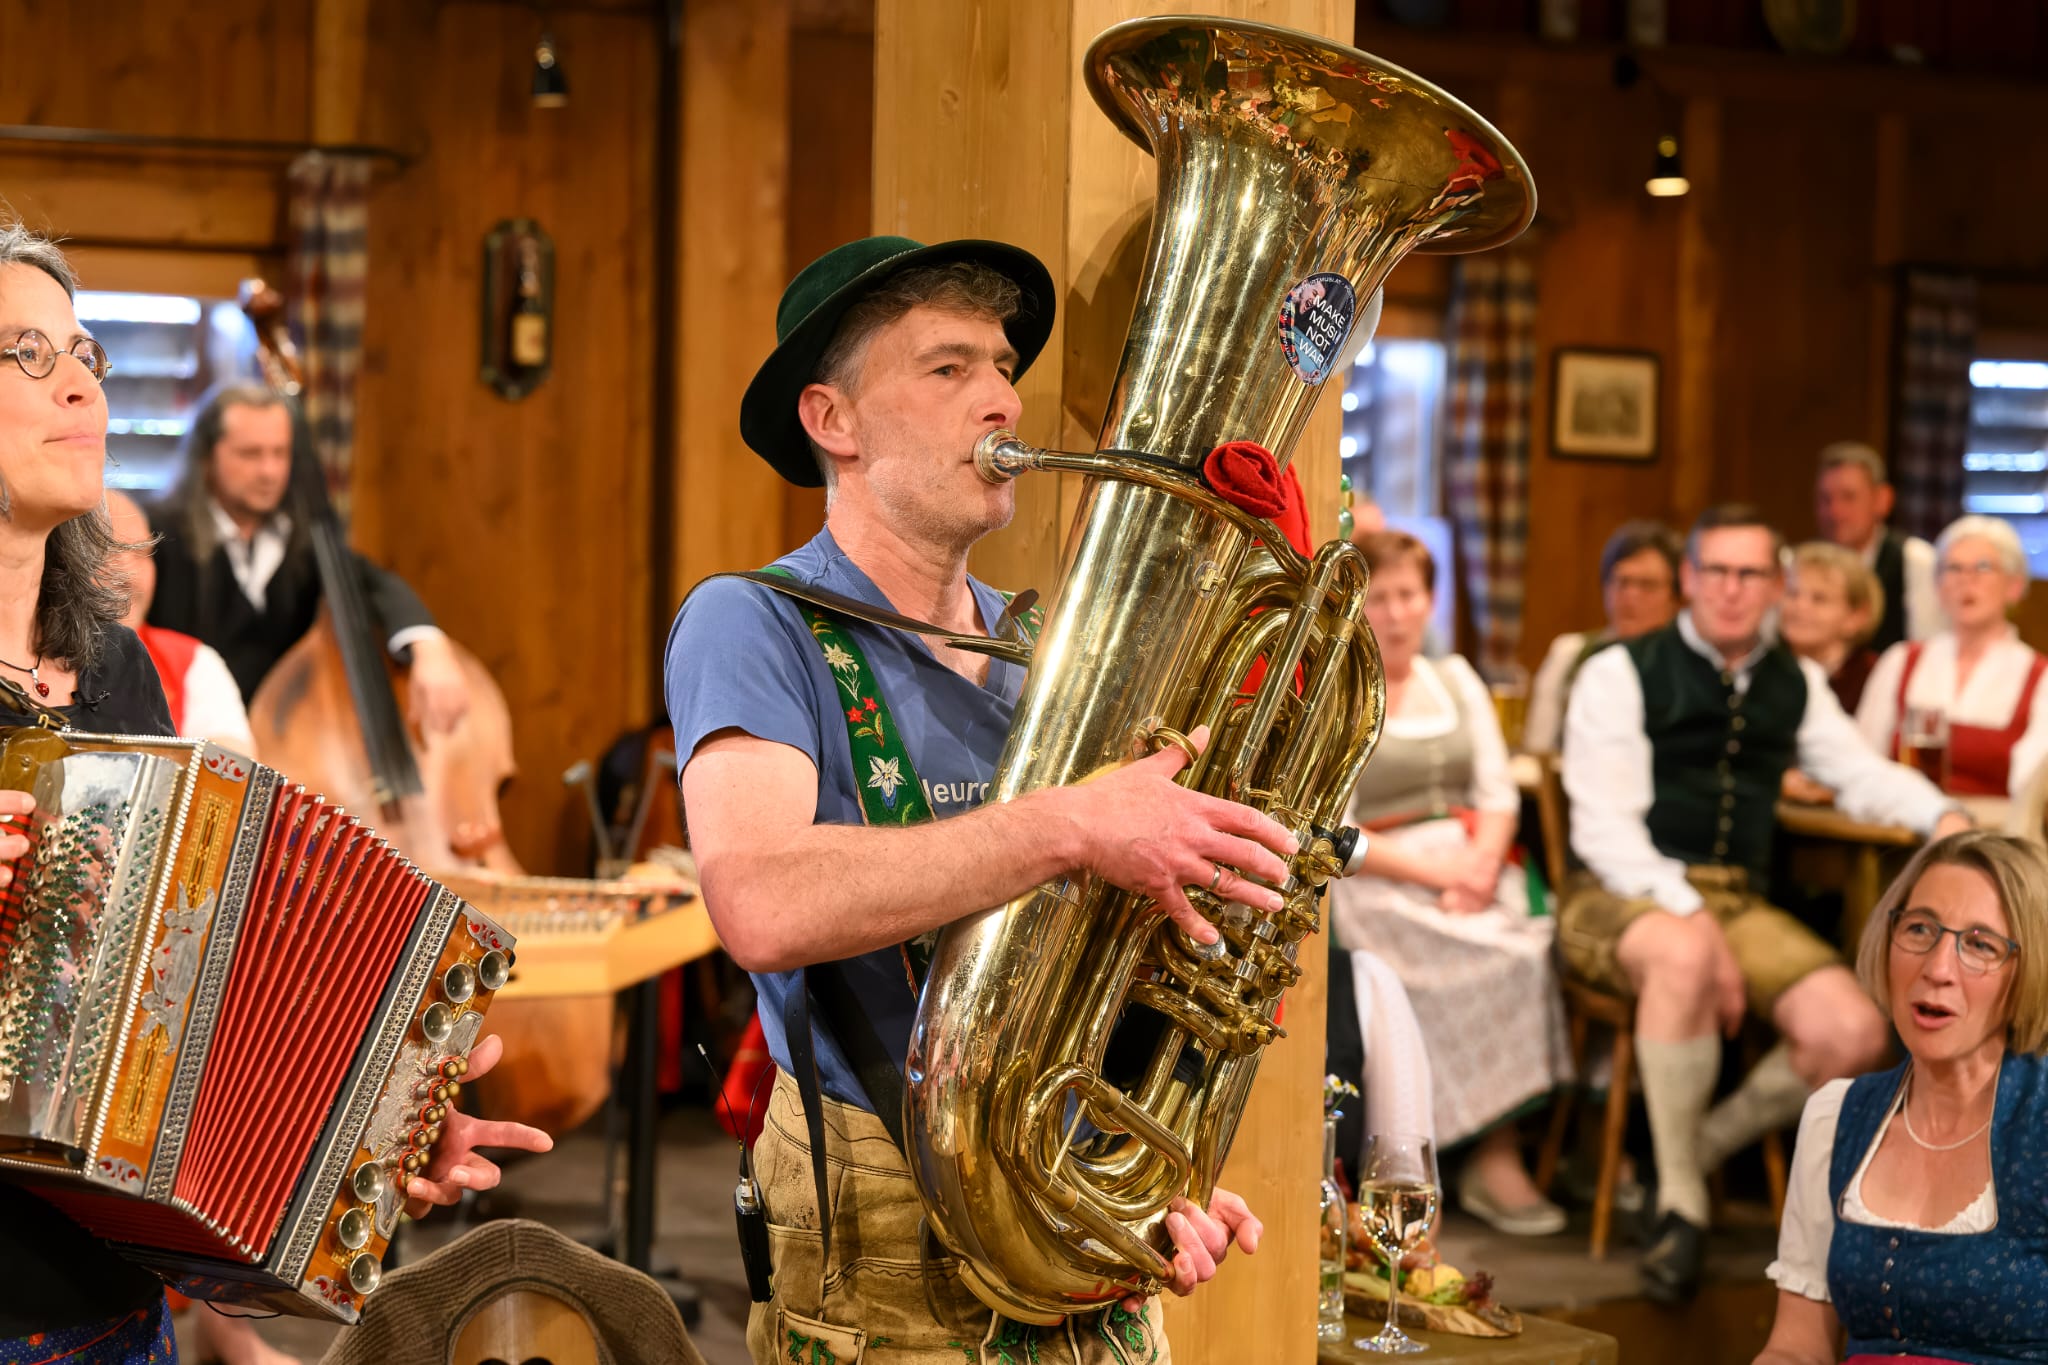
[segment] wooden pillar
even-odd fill
[[[1088,448],[1097,434],[1142,264],[1156,174],[1151,158],[1119,134],[1086,93],[1080,62],[1089,43],[1104,27],[1157,10],[1141,0],[876,0],[875,230],[930,241],[981,235],[1016,243],[1041,257],[1061,289],[1060,317],[1051,342],[1020,386],[1027,440]],[[1304,944],[1305,981],[1289,995],[1284,1024],[1289,1037],[1269,1050],[1222,1183],[1244,1195],[1267,1226],[1258,1256],[1233,1255],[1215,1282],[1167,1309],[1167,1328],[1177,1365],[1308,1364],[1316,1357],[1316,1188],[1320,1176],[1326,935]],[[972,566],[978,575],[1005,588],[1051,587],[1078,487],[1040,476],[1020,480],[1014,525],[978,548]],[[1340,409],[1331,392],[1295,452],[1318,538],[1335,535]],[[1338,0],[1237,0],[1184,8],[1287,25],[1349,42],[1353,7]]]
[[[775,348],[774,310],[789,273],[784,251],[790,133],[788,118],[790,0],[686,0],[683,12],[681,79],[680,317],[674,384],[679,406],[672,507],[671,606],[700,579],[720,571],[757,568],[785,552],[783,520],[784,481],[740,439],[737,420],[741,397],[761,360]]]

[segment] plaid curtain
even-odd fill
[[[364,159],[310,152],[295,160],[288,173],[290,201],[290,314],[305,373],[301,401],[337,511],[346,515],[351,464],[357,375],[360,366],[367,258],[367,195],[370,168]]]
[[[1535,271],[1525,251],[1498,250],[1455,259],[1450,312],[1450,387],[1446,427],[1445,488],[1456,548],[1478,643],[1476,664],[1490,677],[1506,671],[1514,661],[1520,639],[1524,604],[1523,575],[1528,533],[1531,392],[1534,369]]]
[[[1898,495],[1892,523],[1904,532],[1932,539],[1962,512],[1965,455],[1971,408],[1970,367],[1976,340],[1977,284],[1970,276],[1910,268],[1905,271],[1899,294],[1901,310],[1897,329],[1890,476]]]

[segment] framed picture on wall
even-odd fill
[[[1652,352],[1587,348],[1561,348],[1554,353],[1551,413],[1553,454],[1568,457],[1651,461],[1658,451],[1660,361]]]

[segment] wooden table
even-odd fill
[[[1912,850],[1922,843],[1921,835],[1903,827],[1862,823],[1834,807],[1782,800],[1775,807],[1780,828],[1796,842],[1790,851],[1794,876],[1815,885],[1840,886],[1843,898],[1840,944],[1853,954],[1868,916],[1880,900],[1895,866],[1906,856],[1898,850]],[[1957,800],[1983,828],[2003,829],[2011,818],[2012,802],[1998,797],[1964,797]]]
[[[720,945],[700,898],[676,908],[599,931],[577,931],[530,934],[518,938],[512,976],[497,996],[502,999],[526,999],[618,993],[712,952]]]
[[[1407,1334],[1430,1349],[1419,1357],[1390,1357],[1356,1349],[1350,1342],[1377,1334],[1383,1324],[1378,1320],[1347,1314],[1345,1340],[1320,1344],[1318,1365],[1365,1365],[1369,1362],[1412,1359],[1436,1365],[1618,1365],[1619,1351],[1617,1339],[1599,1332],[1523,1314],[1524,1331],[1509,1338],[1480,1338],[1407,1329]]]

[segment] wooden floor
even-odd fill
[[[1622,1361],[1677,1365],[1748,1365],[1767,1334],[1775,1293],[1762,1274],[1776,1246],[1765,1209],[1736,1204],[1713,1239],[1709,1264],[1711,1282],[1698,1300],[1682,1312],[1659,1308],[1638,1297],[1634,1245],[1620,1233],[1606,1262],[1589,1260],[1582,1216],[1567,1233],[1539,1240],[1502,1237],[1454,1211],[1447,1219],[1440,1245],[1447,1259],[1462,1269],[1493,1274],[1502,1300],[1519,1310],[1594,1328],[1620,1340]],[[711,1365],[743,1365],[747,1294],[735,1250],[731,1208],[736,1149],[702,1109],[678,1109],[663,1119],[657,1255],[673,1261],[704,1293],[704,1313],[691,1335]],[[524,1162],[510,1178],[522,1197],[521,1214],[552,1223],[579,1237],[598,1232],[595,1204],[602,1179],[602,1142],[588,1131],[566,1137],[551,1154]],[[312,1363],[325,1350],[336,1329],[305,1320],[277,1319],[258,1324],[264,1338]],[[413,1230],[412,1256],[424,1255],[449,1234],[446,1221],[437,1217]]]

